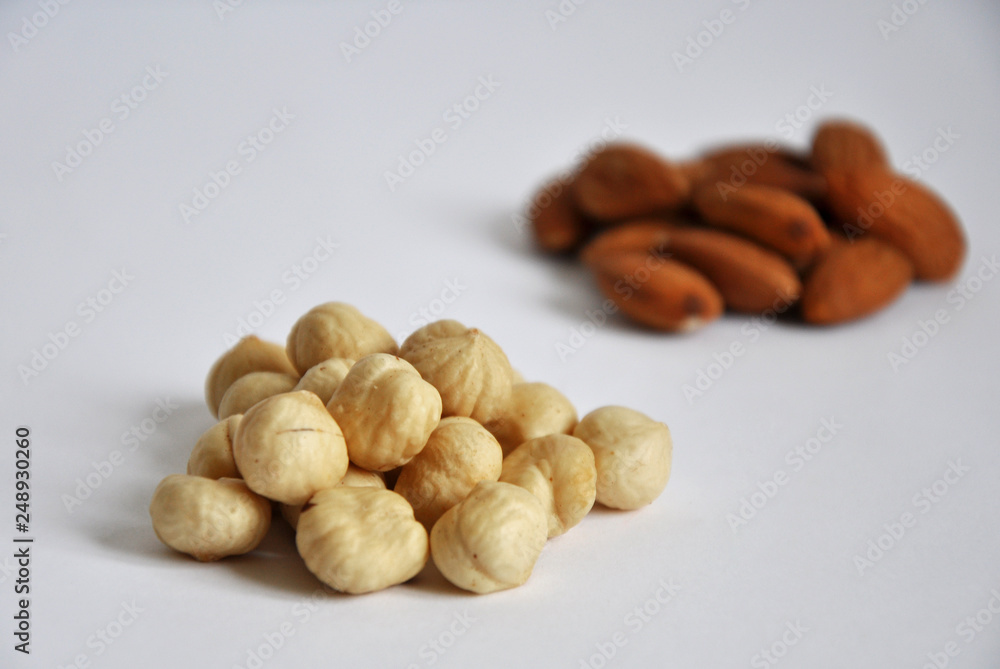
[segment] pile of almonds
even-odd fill
[[[332,302],[316,306],[295,323],[285,346],[246,336],[217,360],[209,372],[204,390],[209,410],[218,420],[194,445],[185,474],[168,475],[156,488],[149,508],[154,530],[164,544],[204,562],[254,551],[269,530],[274,506],[296,531],[296,548],[310,571],[334,590],[358,594],[382,589],[414,578],[431,558],[447,580],[465,590],[483,594],[524,584],[547,541],[579,524],[597,502],[613,509],[632,510],[649,504],[664,490],[671,471],[672,439],[668,426],[619,405],[598,408],[579,420],[573,404],[552,385],[521,380],[500,348],[487,334],[453,320],[438,321],[416,330],[399,346],[385,328],[348,304]]]
[[[807,324],[830,325],[864,317],[892,303],[913,280],[946,281],[955,275],[965,256],[964,234],[952,210],[924,185],[895,173],[878,138],[867,128],[852,121],[836,120],[820,124],[807,156],[773,142],[729,146],[708,152],[693,161],[673,163],[643,147],[623,143],[611,144],[591,156],[568,177],[550,181],[535,195],[528,212],[538,247],[553,254],[577,254],[592,271],[610,310],[618,309],[642,325],[671,332],[697,330],[728,309],[745,313],[798,313]]]

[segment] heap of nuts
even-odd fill
[[[487,334],[448,319],[419,328],[399,346],[382,326],[345,303],[328,303],[315,307],[296,322],[284,347],[249,335],[220,357],[209,372],[205,390],[207,405],[218,420],[195,444],[185,473],[168,476],[156,487],[150,507],[154,530],[164,544],[204,562],[253,551],[268,531],[274,503],[295,531],[297,549],[309,570],[328,586],[351,594],[379,590],[415,577],[430,558],[448,581],[468,591],[486,593],[518,586],[527,580],[546,541],[578,524],[597,502],[614,509],[635,509],[651,503],[665,488],[671,469],[672,441],[668,427],[630,409],[608,405],[580,419],[570,401],[551,385],[521,381],[501,349]]]
[[[690,162],[672,163],[640,146],[618,142],[596,153],[568,176],[548,182],[534,197],[528,212],[538,247],[553,254],[576,253],[591,270],[611,312],[619,310],[643,326],[669,331],[688,331],[702,327],[727,309],[747,313],[798,313],[805,322],[824,326],[864,317],[890,304],[913,280],[944,281],[956,274],[965,255],[965,238],[950,207],[922,184],[894,172],[880,142],[869,129],[850,121],[824,122],[815,134],[808,156],[770,141],[715,149]]]

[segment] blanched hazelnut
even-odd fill
[[[275,395],[291,391],[296,385],[299,377],[277,372],[251,372],[234,381],[223,396],[218,409],[218,416],[220,420],[236,414],[243,414],[254,405],[262,400]]]
[[[226,478],[242,478],[236,466],[232,450],[232,443],[239,424],[242,418],[242,414],[235,414],[219,422],[203,433],[194,446],[187,465],[187,474],[215,479]]]
[[[213,365],[206,378],[205,391],[206,402],[213,415],[218,418],[218,410],[223,396],[233,382],[239,378],[251,372],[266,371],[285,373],[298,376],[298,372],[289,360],[283,347],[275,343],[264,341],[253,335],[242,339],[232,348],[221,356]]]
[[[444,513],[432,529],[430,541],[434,563],[445,578],[460,588],[482,594],[519,586],[528,579],[547,539],[547,524],[546,513],[537,498],[525,489],[508,483],[483,481],[478,484],[467,498]]]
[[[389,354],[374,354],[358,360],[335,392],[326,408],[341,428],[346,439],[350,460],[362,468],[374,471],[385,471],[409,462],[423,447],[441,417],[441,399],[436,389],[421,378],[420,374],[406,361]]]
[[[593,453],[586,443],[572,436],[561,434],[552,434],[529,440],[512,451],[504,460],[500,481],[517,485],[527,490],[539,499],[546,512],[549,538],[560,535],[581,521],[595,504],[597,472]]]
[[[400,349],[400,355],[414,366],[422,376],[441,393],[444,416],[468,416],[483,424],[498,417],[509,402],[513,380],[513,370],[505,354],[491,338],[477,329],[470,329],[455,320],[441,320],[419,329],[409,336]]]
[[[226,556],[242,554],[253,550],[264,537],[269,527],[271,515],[271,505],[269,501],[253,493],[242,480],[226,478],[216,480],[197,476],[176,474],[166,477],[156,488],[150,506],[150,512],[154,530],[161,541],[175,550],[189,554],[201,561],[214,561]]]
[[[317,395],[324,404],[328,403],[333,393],[346,376],[355,361],[350,359],[340,358],[331,358],[311,367],[301,378],[294,390],[307,390]]]
[[[577,422],[577,415],[575,409],[568,399],[557,389],[545,383],[535,382],[531,383],[514,383],[510,401],[499,417],[486,425],[501,444],[505,456],[521,444],[531,439],[552,434],[571,434]]]
[[[313,308],[295,323],[288,338],[286,349],[288,357],[299,373],[304,373],[313,366],[331,358],[343,358],[356,360],[373,353],[384,353],[395,354],[398,348],[394,339],[379,323],[363,315],[358,309],[345,303],[329,302]]]
[[[429,550],[427,531],[414,519],[412,508],[401,496],[391,491],[368,488],[338,487],[319,492],[312,498],[299,518],[296,536],[297,547],[309,570],[323,582],[339,591],[355,594],[376,591],[405,581],[418,574],[428,560]]]
[[[394,489],[413,505],[415,517],[427,527],[431,527],[445,511],[464,499],[480,480],[496,481],[501,471],[502,452],[495,438],[476,421],[465,417],[451,417],[442,419],[427,441],[425,446],[410,462],[403,466]]]
[[[316,396],[308,391],[296,391],[270,397],[252,407],[244,416],[238,427],[233,447],[236,464],[250,488],[269,499],[288,504],[303,504],[317,491],[335,486],[344,476],[348,465],[347,450],[341,429]]]
[[[359,468],[353,464],[349,464],[345,476],[337,486],[358,487],[365,487],[377,489],[386,489],[386,485],[382,474],[378,472],[373,472]],[[304,505],[296,505],[280,504],[279,508],[282,515],[292,528],[296,528],[298,520]]]
[[[650,503],[665,489],[671,470],[672,440],[669,428],[664,424],[653,420],[638,411],[616,406],[608,406],[594,410],[582,419],[574,430],[574,435],[585,442],[594,452],[597,474],[597,501],[611,508],[635,509]]]

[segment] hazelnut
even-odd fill
[[[288,357],[299,373],[304,373],[313,366],[331,358],[344,358],[356,360],[373,353],[396,353],[398,348],[392,336],[377,322],[365,316],[353,306],[337,302],[329,302],[313,308],[295,323],[288,338],[286,349]]]

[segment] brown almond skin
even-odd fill
[[[619,256],[602,257],[590,264],[602,293],[619,307],[623,313],[639,324],[655,329],[671,332],[687,332],[699,329],[719,316],[723,309],[722,297],[705,277],[692,268],[679,262],[641,253],[632,253]]]
[[[633,144],[616,143],[608,146],[591,157],[578,174],[572,188],[575,204],[586,215],[603,222],[643,216],[676,209],[687,202],[690,192],[689,181],[678,167],[645,148]]]
[[[535,242],[542,251],[557,254],[570,252],[578,247],[587,236],[591,227],[575,207],[570,191],[571,183],[565,183],[558,178],[550,181],[541,188],[532,199],[529,215]]]
[[[709,279],[721,295],[726,306],[732,310],[749,313],[758,313],[775,308],[776,302],[788,306],[797,302],[803,287],[795,270],[783,257],[741,237],[712,229],[673,225],[654,220],[640,220],[625,223],[598,235],[581,250],[581,258],[589,265],[602,256],[644,252],[674,259],[691,266]]]
[[[715,184],[704,184],[694,190],[693,199],[696,208],[708,224],[743,235],[763,244],[788,258],[797,269],[805,268],[830,245],[830,235],[816,209],[806,200],[788,191],[767,186],[748,184],[736,189],[721,189]]]
[[[721,147],[703,154],[702,160],[707,166],[702,172],[700,183],[720,181],[735,187],[745,184],[768,186],[790,191],[809,201],[818,202],[825,198],[827,188],[825,178],[814,169],[807,158],[789,149],[772,144],[748,144]]]
[[[810,161],[814,168],[822,173],[832,170],[854,170],[878,167],[889,169],[889,164],[886,152],[881,142],[871,129],[859,123],[843,119],[824,121],[818,128],[813,138]]]
[[[913,263],[916,278],[929,281],[944,281],[954,277],[965,257],[966,245],[964,233],[955,215],[944,201],[921,184],[883,169],[876,168],[867,170],[833,171],[827,174],[830,190],[828,201],[849,240],[869,235],[897,247]]]
[[[851,242],[838,238],[829,251],[820,258],[805,281],[801,302],[801,313],[806,322],[818,325],[833,325],[858,319],[882,309],[897,299],[912,281],[914,273],[913,266],[904,254],[894,247],[873,237],[864,237]]]

